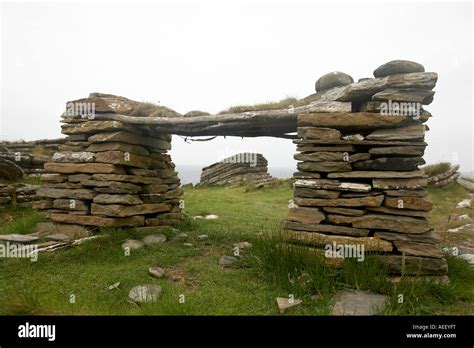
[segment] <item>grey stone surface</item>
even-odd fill
[[[349,75],[342,72],[336,71],[324,75],[319,78],[316,83],[315,88],[316,92],[327,90],[332,88],[337,87],[348,85],[354,82],[353,78]]]
[[[139,285],[131,289],[128,296],[131,301],[138,303],[149,303],[156,302],[159,298],[163,289],[159,285],[148,284],[146,285]]]
[[[165,272],[163,268],[159,267],[150,267],[148,271],[150,275],[157,278],[161,278],[165,276]]]
[[[161,234],[156,234],[158,235],[149,235],[143,238],[143,242],[147,245],[153,245],[165,243],[167,241],[167,237],[165,235]]]
[[[331,313],[333,315],[361,315],[366,316],[379,314],[385,304],[386,300],[385,296],[364,291],[358,290],[339,290],[335,296],[335,304]]]
[[[383,77],[396,74],[403,74],[410,73],[425,72],[424,66],[420,64],[412,61],[402,60],[393,60],[382,65],[377,68],[374,72],[374,77]]]
[[[122,244],[122,249],[127,250],[125,249],[132,250],[138,250],[143,249],[146,245],[143,241],[137,240],[127,240],[126,242]]]
[[[231,266],[237,261],[237,258],[232,256],[224,255],[224,257],[223,255],[219,261],[219,265],[224,268]]]

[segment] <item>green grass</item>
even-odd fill
[[[15,181],[6,180],[2,178],[0,178],[0,184],[8,184],[21,183],[34,185],[38,185],[42,184],[41,178],[34,176],[31,177],[25,177],[21,179],[13,180]]]
[[[348,288],[367,289],[388,295],[390,300],[384,313],[388,315],[413,314],[474,314],[474,269],[461,259],[448,258],[451,285],[438,285],[430,282],[414,284],[405,280],[395,287],[386,280],[385,268],[381,267],[376,254],[366,255],[366,262],[346,261],[342,270],[323,266],[321,259],[310,259],[299,253],[289,253],[278,247],[281,241],[277,238],[281,220],[286,217],[292,192],[290,185],[282,184],[276,187],[253,190],[246,187],[229,188],[223,187],[190,188],[185,190],[186,213],[193,215],[218,214],[219,220],[187,220],[177,228],[187,233],[193,248],[171,242],[134,252],[126,257],[120,245],[127,239],[139,239],[146,235],[133,230],[103,229],[100,238],[86,242],[73,248],[40,254],[37,263],[24,259],[0,259],[0,314],[143,315],[279,315],[275,298],[293,295],[303,300],[303,305],[284,315],[328,315],[335,291]],[[29,209],[3,210],[0,215],[13,214],[15,219],[0,226],[0,233],[30,233],[36,222],[45,218]],[[128,290],[139,284],[157,284],[163,287],[162,297],[154,304],[138,306],[127,301]],[[435,208],[433,218],[442,218],[437,206],[452,207],[466,192],[457,185],[453,184],[434,193]],[[222,255],[232,255],[234,242],[250,241],[254,247],[241,251],[241,256],[234,267],[222,270],[217,264]],[[161,266],[172,275],[184,278],[184,283],[150,277],[147,270],[151,266]],[[206,233],[210,239],[200,242],[196,237]],[[119,289],[108,290],[109,285],[121,282]],[[400,293],[404,295],[404,304],[396,302]],[[185,294],[185,304],[179,303],[179,294]],[[176,232],[170,229],[165,232],[170,239]],[[71,295],[75,296],[75,303],[70,303]]]
[[[34,229],[37,223],[41,222],[46,221],[46,217],[44,215],[37,212],[30,207],[19,207],[15,208],[7,207],[0,207],[0,234],[25,234],[33,232]]]

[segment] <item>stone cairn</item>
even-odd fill
[[[417,167],[425,163],[422,157],[426,146],[424,135],[427,128],[424,124],[431,115],[420,106],[432,103],[437,74],[428,72],[419,64],[407,61],[393,61],[379,67],[374,72],[375,78],[362,79],[355,84],[349,75],[337,72],[324,75],[316,84],[316,100],[333,102],[333,108],[327,112],[300,114],[297,120],[298,139],[294,140],[297,145],[298,172],[294,174],[294,198],[287,219],[282,222],[282,233],[287,247],[304,250],[328,257],[325,252],[332,246],[341,246],[338,251],[363,246],[365,252],[377,252],[392,274],[421,275],[437,274],[442,275],[447,273],[447,264],[443,254],[436,246],[440,239],[433,234],[433,228],[427,220],[428,211],[432,208],[432,203],[425,189],[428,183],[426,175]],[[339,260],[343,254],[333,254],[333,260],[325,259],[330,263]]]
[[[224,159],[202,169],[200,185],[223,185],[236,186],[251,183],[261,187],[271,183],[273,179],[269,173],[267,168],[268,162],[261,154],[255,153],[240,153]]]
[[[40,199],[33,206],[48,214],[50,220],[59,224],[72,224],[95,227],[111,227],[162,226],[174,224],[182,221],[183,217],[180,201],[182,191],[175,167],[167,153],[171,148],[171,134],[153,134],[144,126],[123,123],[118,121],[94,120],[94,114],[90,113],[87,118],[82,114],[78,115],[72,110],[76,104],[83,108],[88,103],[94,103],[95,113],[113,113],[129,115],[138,103],[121,97],[94,94],[89,98],[67,103],[68,111],[62,115],[62,133],[67,135],[66,141],[53,156],[52,161],[43,165],[48,174],[41,177],[45,184],[38,190],[37,195]]]

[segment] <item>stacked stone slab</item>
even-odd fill
[[[287,218],[283,223],[282,231],[290,246],[303,248],[322,255],[328,245],[363,245],[366,252],[377,252],[393,274],[447,274],[447,263],[437,245],[439,240],[433,233],[433,228],[427,219],[432,203],[425,189],[428,183],[426,175],[417,167],[425,163],[422,157],[426,146],[424,135],[427,128],[424,124],[431,115],[420,106],[431,103],[437,78],[436,73],[425,73],[423,67],[415,62],[395,61],[383,65],[374,72],[374,78],[351,84],[343,82],[351,79],[344,78],[337,82],[338,73],[325,75],[331,77],[331,89],[318,91],[319,99],[339,102],[339,108],[327,113],[300,114],[297,121],[298,133],[296,158],[298,171],[294,175],[294,199]],[[404,104],[403,114],[392,109],[387,115],[387,105],[400,106],[399,102],[416,104]],[[408,112],[418,108],[419,114]],[[326,85],[320,82],[317,86]]]
[[[67,140],[53,156],[52,161],[45,164],[44,168],[49,173],[41,178],[45,183],[36,194],[41,200],[35,203],[35,207],[47,213],[51,221],[63,224],[73,224],[97,227],[148,226],[159,226],[175,224],[182,220],[183,214],[179,204],[182,193],[179,179],[167,151],[171,149],[171,134],[150,134],[146,127],[128,124],[117,121],[97,120],[65,114],[62,118],[62,133],[67,135]]]
[[[236,186],[250,183],[264,186],[272,182],[272,178],[268,171],[268,163],[262,154],[254,153],[240,153],[224,159],[202,169],[200,184],[203,185],[223,185]]]

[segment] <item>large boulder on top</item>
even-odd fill
[[[315,85],[316,92],[324,91],[330,89],[351,84],[354,82],[353,78],[349,75],[342,72],[335,71],[324,75],[320,77],[317,81]]]
[[[402,60],[393,60],[378,67],[374,72],[374,77],[383,77],[396,74],[401,74],[421,72],[425,71],[424,67],[420,64],[412,61]]]

